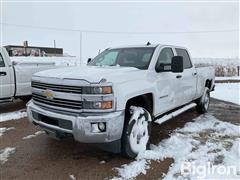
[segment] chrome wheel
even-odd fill
[[[204,106],[205,110],[207,110],[209,106],[210,99],[209,98],[209,94],[207,92],[204,99]]]
[[[132,151],[136,154],[137,154],[146,150],[149,139],[149,129],[148,131],[149,122],[151,121],[151,117],[149,113],[142,108],[140,107],[131,107],[132,116],[129,122],[129,124],[133,123],[132,128],[129,135],[129,144]]]
[[[195,101],[197,105],[196,108],[197,111],[202,114],[202,113],[206,113],[208,110],[210,102],[210,92],[209,88],[206,87],[202,96],[200,97],[202,98],[200,98]]]

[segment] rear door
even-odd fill
[[[177,94],[179,104],[177,105],[182,105],[192,101],[194,99],[196,91],[196,89],[197,75],[196,70],[192,64],[189,54],[186,49],[179,48],[175,48],[176,54],[183,57],[183,61],[184,71],[177,77],[179,78],[181,83],[178,83],[178,92],[177,90],[178,96]]]
[[[13,95],[12,92],[13,91],[12,88],[11,80],[10,67],[8,66],[7,65],[4,61],[3,57],[4,57],[1,51],[0,52],[0,99],[7,98],[11,97]]]

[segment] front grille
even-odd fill
[[[32,96],[32,97],[35,103],[36,102],[37,102],[49,105],[58,107],[71,109],[75,109],[79,110],[82,109],[82,101],[69,100],[57,98],[49,99],[47,97],[37,94],[33,93]]]
[[[50,84],[46,83],[42,83],[34,81],[32,81],[32,86],[33,88],[44,89],[49,89],[55,91],[62,92],[71,93],[82,94],[82,87],[76,86],[62,85]]]

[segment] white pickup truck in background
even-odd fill
[[[195,68],[191,61],[189,54],[186,48],[174,46],[162,45],[148,45],[111,48],[107,49],[90,61],[86,67],[82,67],[64,68],[39,72],[34,75],[32,79],[32,99],[27,105],[27,109],[29,118],[32,123],[41,127],[50,135],[58,138],[67,137],[72,137],[79,142],[103,144],[105,149],[114,152],[121,152],[127,156],[133,158],[148,147],[151,130],[151,121],[156,120],[159,124],[195,106],[199,113],[205,113],[208,109],[210,98],[210,92],[214,87],[214,69],[209,67]]]
[[[63,57],[59,58],[60,57],[52,57],[48,58],[44,57],[12,57],[10,58],[5,48],[4,47],[0,47],[0,103],[5,102],[12,101],[13,98],[20,98],[26,101],[31,94],[31,79],[33,74],[40,71],[60,67],[67,66],[70,64],[62,63],[56,64],[57,59],[63,59]],[[72,60],[74,58],[65,58],[67,59],[71,59]]]

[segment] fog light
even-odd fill
[[[106,122],[98,122],[94,123],[91,123],[91,132],[95,133],[99,133],[107,131],[106,130]]]
[[[106,123],[102,122],[100,122],[99,124],[98,122],[98,127],[101,132],[107,131],[106,130]]]

